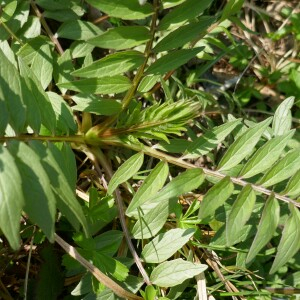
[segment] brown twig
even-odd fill
[[[103,15],[105,16],[102,16],[98,18],[93,21],[93,24],[97,24],[102,22],[108,19],[110,17],[107,15]]]
[[[55,235],[55,240],[66,252],[83,266],[100,282],[110,289],[117,295],[120,297],[127,299],[134,300],[141,300],[144,299],[140,297],[127,291],[103,273],[97,268],[78,253],[78,251],[72,246],[66,242],[60,237],[56,234]]]
[[[118,209],[120,222],[121,224],[128,247],[140,272],[144,280],[147,285],[151,285],[151,283],[148,275],[144,268],[138,255],[137,254],[135,249],[132,243],[130,235],[127,228],[125,216],[124,211],[124,206],[122,197],[120,192],[118,188],[115,191],[115,197]],[[106,173],[110,180],[113,175],[113,172],[110,165],[107,160],[100,148],[92,148],[91,150],[94,155],[98,161],[99,161]]]
[[[40,11],[34,1],[31,1],[30,3],[35,13],[39,19],[45,30],[50,38],[54,44],[59,54],[62,55],[64,52],[57,38],[52,32],[45,19]]]

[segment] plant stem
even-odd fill
[[[56,234],[55,235],[55,241],[72,257],[88,270],[96,279],[114,292],[114,293],[120,297],[127,299],[137,300],[141,300],[144,299],[140,297],[127,291],[107,276],[92,264],[79,254],[75,248],[66,242],[60,237]]]
[[[159,0],[154,0],[153,6],[154,8],[154,12],[152,16],[152,18],[150,30],[151,37],[149,41],[147,42],[144,53],[145,57],[145,59],[143,63],[138,70],[132,82],[132,85],[125,95],[122,101],[122,111],[123,111],[127,108],[135,94],[139,84],[144,74],[145,69],[147,65],[148,60],[151,54],[152,47],[155,35],[156,23],[158,15],[159,7]],[[119,114],[116,114],[105,121],[99,125],[94,126],[101,129],[97,131],[100,133],[104,131],[114,123],[118,118]]]
[[[0,19],[0,25],[4,26],[3,27],[11,36],[12,37],[18,42],[21,44],[19,45],[23,45],[24,43],[15,35],[13,31],[11,31],[11,29],[4,23],[6,22],[2,22]]]
[[[158,151],[150,147],[140,144],[141,145],[133,144],[129,144],[118,141],[109,140],[107,143],[103,139],[103,143],[112,145],[116,146],[125,147],[137,151],[143,151],[147,155],[163,160],[167,161],[167,162],[181,167],[187,169],[195,168],[199,168],[192,164],[185,161],[180,158],[173,157],[160,151]],[[265,188],[262,186],[254,184],[251,184],[251,186],[255,191],[269,196],[273,194],[275,198],[284,202],[289,203],[299,208],[300,208],[300,203],[283,195],[281,195]],[[228,176],[217,171],[211,170],[206,168],[200,167],[206,175],[222,179]],[[235,177],[229,177],[233,183],[244,187],[250,183]]]
[[[61,55],[65,52],[64,51],[61,46],[57,38],[52,32],[45,19],[43,16],[43,15],[39,10],[37,6],[34,1],[31,1],[30,3],[35,13],[40,20],[40,21],[48,35],[54,44],[59,54]]]
[[[0,138],[0,142],[6,142],[14,140],[19,141],[27,142],[31,140],[45,141],[58,142],[64,142],[75,143],[84,144],[84,136],[82,135],[61,136],[45,136],[25,134],[26,135],[11,136],[9,137],[5,136],[1,136]]]
[[[115,197],[118,209],[120,222],[127,244],[136,264],[144,280],[147,285],[151,285],[151,283],[148,275],[144,268],[138,255],[137,254],[133,244],[132,243],[130,235],[127,228],[125,216],[124,211],[124,205],[122,197],[119,189],[117,188],[115,191]],[[106,158],[100,149],[99,147],[97,148],[92,148],[91,150],[92,152],[98,160],[106,172],[110,180],[113,175],[113,171],[108,163]]]

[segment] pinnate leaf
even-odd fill
[[[188,153],[182,158],[187,159],[196,158],[206,154],[216,147],[227,137],[238,124],[240,124],[240,119],[236,119],[236,120],[228,122],[219,126],[214,128],[193,141],[187,149],[186,152]]]
[[[286,194],[292,197],[297,197],[300,193],[300,168],[290,179],[287,185],[285,190],[284,190],[283,194]]]
[[[277,200],[272,194],[268,199],[265,205],[258,227],[257,232],[249,251],[247,256],[246,263],[251,262],[263,247],[269,242],[276,230],[279,221],[280,213],[280,208]]]
[[[118,52],[107,56],[87,66],[72,72],[72,75],[75,76],[91,78],[96,77],[100,78],[101,77],[118,75],[136,68],[142,64],[144,60],[144,56],[141,52],[135,51],[126,51],[122,52]]]
[[[194,229],[184,229],[176,228],[160,234],[147,244],[144,248],[142,252],[142,257],[145,262],[150,263],[158,263],[162,262],[170,257],[185,245],[194,234]]]
[[[175,178],[162,189],[158,194],[153,197],[149,199],[149,201],[154,202],[158,202],[165,201],[172,198],[177,197],[183,194],[191,191],[199,187],[203,181],[205,177],[203,171],[200,169],[196,168],[194,169],[190,169],[182,173]]]
[[[188,49],[182,49],[170,52],[157,60],[146,70],[146,74],[163,75],[167,72],[171,70],[173,70],[186,63],[204,49],[204,47],[196,47],[198,48]]]
[[[57,86],[71,90],[83,93],[106,94],[111,94],[124,92],[130,88],[131,84],[130,80],[127,77],[119,75],[115,75],[117,76],[109,77],[93,78],[85,79],[57,84]]]
[[[255,153],[245,165],[241,171],[239,175],[244,178],[248,178],[260,173],[264,171],[273,165],[277,160],[282,153],[285,147],[288,142],[292,137],[295,131],[293,130],[283,136],[279,136],[274,138],[270,140],[262,147],[258,149]]]
[[[219,170],[227,170],[232,168],[241,162],[246,156],[250,154],[255,146],[259,140],[261,136],[270,123],[272,119],[270,117],[264,121],[258,124],[253,127],[246,130],[229,148],[221,160],[218,166]]]
[[[81,224],[86,235],[88,235],[88,227],[86,219],[83,213],[81,205],[78,202],[72,189],[61,168],[63,167],[58,162],[55,157],[60,156],[59,148],[50,143],[48,147],[46,147],[40,142],[32,141],[28,143],[33,149],[42,159],[42,164],[50,180],[52,190],[56,197],[57,202],[57,206],[77,231],[79,228],[79,224]]]
[[[187,279],[191,278],[203,272],[207,269],[207,265],[201,264],[197,264],[187,261],[182,260],[184,259],[176,259],[171,261],[167,261],[157,266],[152,272],[150,278],[151,282],[156,285],[162,287],[170,287],[175,286],[181,283]]]
[[[204,197],[201,204],[199,212],[199,218],[202,219],[208,218],[213,216],[216,209],[222,205],[229,198],[232,193],[234,189],[234,186],[230,179],[231,178],[227,176],[213,186],[207,193]]]
[[[95,95],[87,94],[78,94],[74,96],[71,98],[75,101],[76,105],[72,106],[72,109],[76,111],[80,111],[89,112],[98,115],[102,115],[109,116],[117,113],[121,111],[121,107],[122,107],[121,103],[116,100],[111,99],[107,99],[101,98]]]
[[[20,75],[15,67],[8,59],[0,48],[0,103],[1,113],[0,130],[6,127],[8,120],[13,129],[18,133],[22,131],[25,124],[26,112],[24,104],[22,95]]]
[[[294,97],[290,97],[286,99],[278,106],[278,107],[275,112],[272,126],[274,133],[275,136],[280,136],[285,134],[290,130],[292,123],[292,118],[291,109],[294,103]]]
[[[111,195],[117,187],[118,185],[126,181],[138,172],[138,171],[141,167],[143,163],[144,158],[144,154],[141,152],[138,153],[132,156],[119,167],[112,177],[109,183],[107,192],[110,196]]]
[[[130,204],[127,209],[126,214],[129,214],[128,215],[134,210],[144,203],[158,192],[163,186],[167,178],[169,170],[168,165],[166,162],[161,161],[151,172],[147,177],[137,192],[134,196]]]
[[[153,13],[153,8],[149,3],[145,3],[143,6],[139,5],[138,1],[126,0],[113,0],[115,1],[107,0],[103,0],[99,1],[95,0],[87,0],[88,3],[101,11],[105,12],[107,14],[112,17],[120,18],[126,20],[132,20],[143,19]]]
[[[296,150],[291,151],[283,158],[272,167],[263,177],[260,181],[259,184],[260,184],[266,187],[273,185],[286,179],[290,177],[296,173],[300,166],[300,150],[296,148]]]
[[[143,26],[122,26],[114,28],[108,30],[100,36],[90,39],[87,42],[92,45],[102,48],[107,49],[112,49],[119,50],[128,49],[140,45],[144,43],[150,39],[150,33],[148,28]]]
[[[250,217],[255,203],[256,197],[255,193],[250,185],[246,185],[243,189],[239,194],[236,200],[233,205],[228,217],[226,224],[226,234],[227,246],[231,246],[238,238],[241,232],[241,229],[246,223]]]
[[[17,250],[20,246],[20,237],[19,233],[21,212],[24,204],[24,196],[21,188],[22,182],[20,174],[13,157],[9,152],[4,146],[0,145],[0,228],[4,234],[13,250]]]
[[[300,213],[297,207],[290,205],[291,214],[285,224],[280,242],[278,248],[276,256],[270,271],[271,274],[275,272],[282,266],[292,258],[298,251],[300,247]]]
[[[13,141],[8,144],[8,148],[11,154],[15,157],[15,161],[20,173],[22,180],[22,190],[25,200],[24,210],[29,215],[30,219],[40,227],[51,242],[54,242],[54,229],[56,210],[56,200],[51,188],[51,183],[41,163],[41,158],[28,146],[25,143]]]
[[[165,30],[174,25],[186,22],[188,20],[193,19],[202,13],[213,2],[212,0],[204,0],[199,3],[199,1],[195,0],[186,0],[184,3],[174,9],[170,12],[163,18],[159,24],[159,30]]]
[[[204,16],[197,21],[198,22],[193,22],[187,25],[180,27],[174,31],[170,33],[165,37],[157,43],[153,50],[156,53],[164,51],[168,51],[173,49],[178,48],[198,38],[206,33],[206,29],[214,22],[215,18],[213,17]]]
[[[62,23],[57,32],[58,37],[63,38],[74,40],[87,40],[99,35],[100,35],[104,32],[101,29],[92,23],[87,21],[77,20],[73,20]]]
[[[144,239],[149,238],[157,234],[161,229],[165,223],[169,214],[169,201],[164,201],[159,203],[153,208],[148,211],[143,215],[139,214],[139,218],[135,224],[132,230],[132,234],[135,239]]]

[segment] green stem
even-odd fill
[[[145,59],[143,63],[138,70],[132,82],[132,85],[125,95],[122,101],[122,111],[124,111],[129,105],[136,92],[137,89],[140,82],[143,77],[145,69],[147,65],[148,60],[151,54],[152,48],[153,43],[155,35],[156,23],[158,15],[159,7],[159,0],[154,0],[154,5],[153,3],[154,10],[154,14],[153,12],[150,30],[151,37],[149,41],[147,42],[144,53],[145,57]],[[92,130],[96,127],[97,132],[100,133],[104,131],[113,124],[115,123],[115,122],[118,118],[119,114],[117,114],[109,118],[101,124],[90,129]]]
[[[55,233],[55,240],[66,252],[83,266],[100,282],[110,289],[117,295],[120,297],[127,299],[136,300],[142,300],[143,298],[129,292],[115,282],[110,278],[103,273],[97,268],[83,257],[80,255],[76,249],[66,242],[59,236]]]
[[[54,44],[59,54],[62,55],[64,52],[57,38],[52,32],[41,12],[39,10],[34,1],[31,1],[30,3],[32,8],[39,19],[45,30],[50,38]]]
[[[151,283],[148,275],[144,268],[131,240],[131,238],[127,228],[125,216],[124,211],[124,205],[122,197],[119,189],[117,188],[115,191],[115,197],[119,215],[119,218],[121,225],[127,244],[136,264],[144,280],[147,285],[151,285]],[[99,147],[97,148],[91,148],[91,150],[94,155],[100,163],[106,172],[110,180],[113,175],[113,172],[108,162],[107,163],[107,159]]]
[[[8,137],[4,136],[0,137],[0,142],[6,142],[14,140],[19,141],[27,142],[31,140],[46,141],[57,142],[61,142],[78,143],[83,144],[85,143],[84,136],[82,135],[62,136],[50,136],[30,135],[18,135],[20,136]]]
[[[116,146],[121,147],[125,147],[138,152],[141,151],[145,153],[146,155],[167,161],[167,162],[178,166],[187,169],[197,168],[201,168],[206,175],[222,179],[228,176],[217,171],[215,171],[202,167],[198,167],[179,158],[173,157],[160,151],[158,151],[150,147],[140,144],[141,145],[135,144],[128,144],[121,141],[115,140],[111,140],[113,139],[107,140],[103,139],[102,142],[103,144]],[[262,186],[254,184],[250,184],[254,191],[270,196],[273,194],[275,198],[284,202],[289,203],[299,208],[300,208],[300,203],[283,195],[281,195],[265,188]],[[250,183],[239,178],[231,177],[230,178],[233,183],[244,187]]]
[[[6,22],[2,22],[0,19],[0,25],[2,25],[5,30],[17,41],[21,44],[19,45],[23,45],[23,42],[15,35],[13,31],[11,31],[11,29],[4,23]]]

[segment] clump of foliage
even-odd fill
[[[241,0],[157,0],[149,1],[127,0],[65,0],[7,1],[0,1],[0,228],[1,232],[0,255],[1,268],[0,295],[3,299],[23,298],[34,299],[207,299],[208,294],[216,299],[231,297],[243,299],[270,299],[273,294],[294,293],[299,288],[300,182],[299,107],[299,60],[297,54],[299,35],[299,7],[288,5],[279,9],[280,25],[273,21],[267,7],[259,7]],[[293,50],[279,58],[275,50],[277,42],[285,38],[294,42]],[[250,16],[268,30],[260,34],[248,24]],[[273,53],[257,48],[255,37],[262,44],[267,40]],[[267,24],[279,30],[275,34]]]

